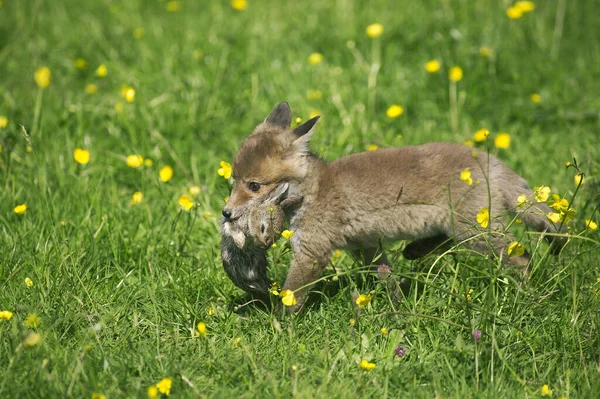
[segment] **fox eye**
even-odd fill
[[[250,182],[248,186],[251,191],[256,192],[260,190],[261,185],[259,183],[255,182]]]

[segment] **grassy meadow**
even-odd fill
[[[532,2],[447,0],[202,1],[116,0],[0,0],[0,398],[179,398],[516,397],[592,398],[600,396],[600,229],[600,131],[600,47],[599,2],[555,0]],[[366,271],[345,252],[334,254],[316,305],[294,317],[251,304],[223,273],[218,219],[231,185],[218,171],[222,162],[231,162],[241,142],[279,101],[289,101],[296,119],[321,114],[311,145],[314,152],[328,160],[360,151],[438,141],[466,143],[495,154],[533,186],[549,186],[558,216],[568,215],[569,242],[559,256],[549,255],[548,244],[513,220],[510,229],[533,257],[527,279],[492,257],[469,253],[459,245],[448,253],[410,262],[402,257],[403,242],[388,245],[392,275],[410,282],[412,288],[402,301],[393,301],[383,278],[366,287],[355,285],[357,275]],[[283,237],[269,253],[271,278],[282,285],[291,257],[288,241]],[[363,309],[353,303],[357,292],[373,298]],[[334,279],[345,283],[336,291]]]

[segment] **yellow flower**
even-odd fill
[[[310,100],[321,100],[322,98],[322,92],[319,90],[311,90],[307,91],[307,98]],[[299,123],[301,123],[300,122],[296,122]],[[301,121],[301,119],[299,120]]]
[[[575,185],[583,185],[585,183],[585,179],[583,175],[582,174],[578,174],[574,176],[574,181]]]
[[[27,208],[27,206],[26,204],[23,204],[19,205],[14,208],[14,212],[18,215],[22,215],[26,212]]]
[[[556,224],[560,222],[561,218],[561,216],[559,213],[551,212],[552,213],[548,213],[547,218],[552,222]]]
[[[292,230],[288,230],[286,229],[281,233],[282,237],[289,240],[294,234],[294,231]]]
[[[42,67],[37,69],[34,75],[34,79],[38,87],[44,89],[48,87],[51,81],[51,72],[49,68],[47,67]]]
[[[85,59],[81,58],[76,58],[74,61],[74,66],[78,69],[85,69],[87,65],[87,61]]]
[[[499,133],[495,138],[495,147],[501,149],[508,149],[510,145],[510,141],[511,139],[509,134],[507,133]]]
[[[366,294],[362,294],[358,296],[358,297],[355,301],[356,304],[361,308],[363,308],[370,303],[372,299],[371,295]]]
[[[368,151],[375,151],[380,147],[376,144],[371,144],[366,147],[367,152]]]
[[[4,311],[0,311],[0,320],[9,320],[12,318],[13,314],[11,311],[3,310]]]
[[[107,399],[106,396],[98,393],[93,393],[91,397],[91,399]]]
[[[28,277],[26,277],[24,281],[26,286],[29,288],[31,288],[34,284],[32,280]]]
[[[524,254],[525,250],[524,246],[518,242],[516,241],[510,244],[507,251],[508,255],[512,257],[513,256],[520,256]]]
[[[598,227],[597,223],[591,220],[587,219],[585,221],[586,227],[588,231],[593,231],[598,229]]]
[[[296,298],[293,291],[292,291],[288,289],[281,291],[279,295],[280,295],[282,302],[285,306],[293,306],[297,304]]]
[[[463,79],[463,71],[461,67],[457,66],[453,66],[449,71],[449,79],[453,82],[457,82]]]
[[[121,86],[121,94],[125,99],[126,101],[130,103],[134,101],[136,93],[135,89],[125,84]]]
[[[143,161],[144,161],[142,156],[137,154],[135,155],[129,155],[126,160],[126,165],[132,168],[136,168],[140,167],[143,163]]]
[[[550,390],[548,385],[546,384],[545,384],[541,387],[540,392],[540,394],[543,396],[551,396],[552,394],[552,390]]]
[[[207,334],[207,328],[205,323],[203,322],[199,322],[197,325],[197,331],[199,336],[201,336],[205,337]]]
[[[107,76],[108,70],[105,64],[100,64],[97,68],[95,72],[97,76],[103,78]]]
[[[148,387],[147,393],[149,398],[153,399],[158,397],[158,388],[154,385],[152,385]]]
[[[340,255],[342,254],[340,250],[335,250],[333,254],[333,258],[337,258],[336,259],[342,256]]]
[[[143,37],[145,33],[144,29],[140,27],[137,27],[133,32],[133,36],[134,38],[139,40],[139,39],[143,38]]]
[[[246,9],[247,9],[248,5],[247,0],[232,0],[231,5],[232,8],[238,11],[242,11]]]
[[[473,182],[469,168],[467,168],[460,172],[460,179],[465,182],[469,185],[472,185]]]
[[[24,323],[25,326],[29,328],[38,328],[41,322],[40,318],[35,314],[29,314],[26,321]]]
[[[302,122],[302,118],[301,117],[297,117],[295,121],[296,124],[300,124]]]
[[[490,57],[492,53],[492,50],[488,47],[484,46],[479,49],[479,51],[481,56],[486,57]]]
[[[352,326],[354,326],[356,322],[356,320],[352,318],[349,320],[349,325]]]
[[[530,95],[530,100],[534,103],[540,103],[541,101],[542,100],[540,95],[536,93],[534,93]]]
[[[569,203],[567,199],[563,198],[561,199],[559,195],[557,194],[552,194],[552,199],[548,201],[547,202],[548,205],[558,211],[566,212],[567,211],[569,207]]]
[[[172,380],[169,378],[163,378],[161,381],[156,384],[156,386],[160,392],[168,396],[170,395],[170,391],[172,384]]]
[[[463,142],[464,145],[470,147],[474,147],[474,142],[472,140],[468,140],[468,139]]]
[[[476,142],[482,142],[486,140],[486,139],[490,134],[489,130],[482,128],[475,132],[473,136],[473,140]]]
[[[534,197],[537,202],[545,202],[547,201],[551,191],[549,187],[542,185],[543,186],[534,187]]]
[[[142,192],[136,191],[138,192],[133,193],[131,201],[132,205],[138,205],[142,203],[143,201],[144,196]]]
[[[369,371],[376,367],[376,363],[372,363],[364,359],[360,361],[360,367],[365,370]]]
[[[0,116],[0,128],[5,128],[8,124],[8,118],[5,116]]]
[[[466,299],[467,301],[471,301],[472,297],[472,295],[474,291],[473,289],[469,289],[466,295]]]
[[[280,288],[278,283],[276,282],[274,282],[270,285],[269,292],[273,295],[279,296],[279,292]]]
[[[395,104],[393,104],[387,109],[386,114],[388,118],[396,118],[402,115],[403,113],[403,107],[399,105]]]
[[[441,67],[441,63],[437,60],[430,60],[425,64],[425,68],[427,72],[431,73],[435,73],[439,71]]]
[[[85,91],[89,94],[94,94],[97,92],[98,88],[96,84],[87,84],[85,87]]]
[[[39,344],[42,340],[42,339],[41,335],[35,332],[29,332],[23,341],[23,346],[26,347],[33,347]]]
[[[189,196],[184,194],[185,195],[181,195],[178,201],[179,205],[183,207],[187,211],[189,211],[194,205],[193,201],[191,200]]]
[[[169,1],[165,6],[166,10],[170,12],[174,12],[179,11],[181,7],[181,3],[178,1]]]
[[[88,163],[90,159],[90,152],[84,149],[78,148],[76,148],[73,153],[74,160],[78,163],[84,165]]]
[[[479,212],[476,217],[478,223],[484,228],[488,227],[490,217],[488,208],[481,208]]]
[[[514,6],[518,8],[524,13],[530,12],[534,10],[535,8],[535,3],[531,1],[517,1]]]
[[[163,182],[168,182],[173,176],[173,169],[169,166],[167,165],[160,169],[159,174],[160,180]]]
[[[311,119],[315,117],[320,115],[320,112],[318,110],[314,109],[312,109],[309,114],[309,117],[307,118]]]
[[[369,25],[366,29],[366,34],[371,38],[376,38],[382,35],[384,31],[384,28],[382,24],[378,23],[376,23]]]
[[[323,60],[323,55],[320,53],[319,53],[316,52],[309,55],[308,60],[309,64],[313,65],[317,65],[321,63]]]
[[[225,178],[225,179],[229,179],[231,177],[232,171],[232,166],[228,163],[224,161],[220,161],[220,167],[217,172],[219,176],[221,176]]]
[[[147,158],[145,159],[144,160],[144,166],[149,167],[150,167],[154,164],[153,163],[152,159]]]
[[[517,206],[522,207],[527,204],[528,200],[526,195],[525,194],[521,194],[517,199]]]
[[[197,197],[201,194],[201,188],[198,186],[192,186],[188,188],[188,191],[192,196]]]
[[[193,59],[198,60],[203,56],[203,54],[202,50],[198,49],[195,49],[192,54]]]
[[[211,316],[215,315],[215,311],[213,307],[209,307],[208,311],[207,309],[207,313],[210,317]]]
[[[522,17],[523,16],[523,12],[521,8],[514,6],[513,7],[509,7],[506,11],[506,15],[511,19],[518,19]]]
[[[384,327],[383,326],[380,330],[381,334],[383,335],[387,335],[388,333],[388,329]]]

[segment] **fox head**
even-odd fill
[[[288,193],[289,183],[301,181],[305,177],[308,169],[309,145],[313,127],[320,117],[313,118],[292,130],[290,126],[292,117],[291,110],[287,102],[282,102],[276,106],[263,123],[257,126],[254,131],[242,144],[233,162],[233,177],[234,183],[229,200],[222,213],[226,219],[234,220],[240,216],[250,203],[267,201],[282,201]]]

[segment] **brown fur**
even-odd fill
[[[365,258],[371,258],[380,242],[392,240],[413,240],[406,257],[424,255],[445,238],[453,238],[458,242],[471,238],[485,230],[476,224],[476,216],[481,208],[490,208],[491,236],[470,239],[464,244],[482,253],[491,251],[508,259],[506,250],[513,237],[505,232],[496,216],[515,210],[517,197],[523,193],[532,199],[533,194],[526,181],[493,156],[479,150],[474,158],[472,148],[450,143],[434,143],[353,154],[328,163],[317,158],[308,151],[311,129],[317,118],[290,131],[291,112],[286,102],[278,105],[265,122],[257,127],[240,148],[233,165],[235,184],[226,209],[231,212],[234,220],[243,214],[244,203],[255,201],[286,184],[288,194],[301,198],[301,202],[286,208],[286,214],[290,219],[290,228],[295,231],[292,241],[294,259],[283,288],[295,291],[299,307],[304,303],[306,288],[321,274],[334,249],[364,250]],[[519,214],[521,219],[529,226],[539,231],[558,231],[544,216],[551,210],[544,204],[538,203]],[[470,168],[473,185],[460,180],[460,171]],[[528,255],[509,258],[516,265],[527,265]],[[248,185],[253,182],[261,184],[258,192],[251,191]]]

